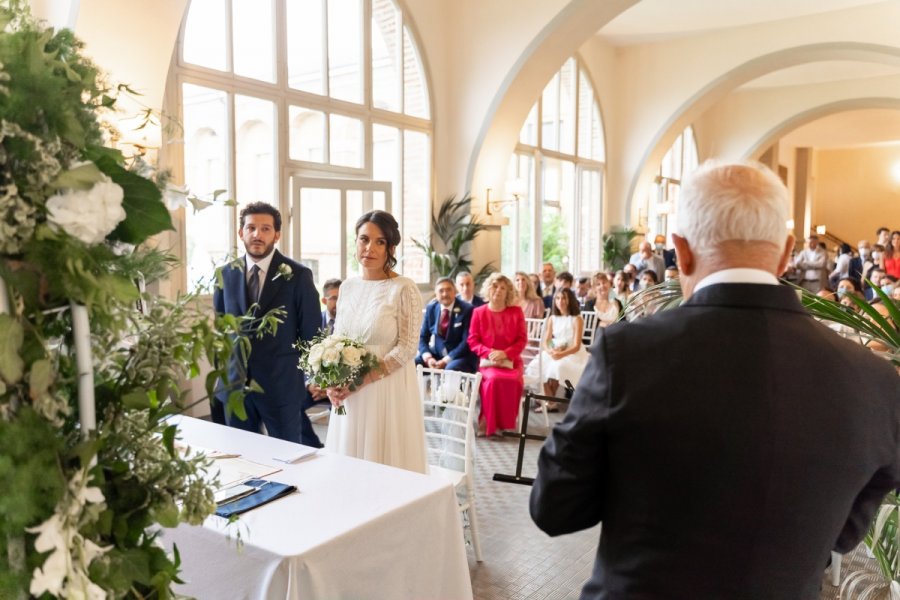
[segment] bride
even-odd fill
[[[361,266],[362,277],[350,278],[341,285],[334,333],[360,341],[379,358],[379,366],[366,375],[362,385],[352,392],[346,388],[328,388],[327,394],[333,406],[346,405],[346,415],[330,415],[325,450],[423,473],[427,472],[423,416],[414,363],[422,317],[422,299],[415,282],[392,271],[397,262],[395,251],[401,240],[398,224],[392,215],[384,211],[374,210],[363,215],[356,223],[356,257]]]

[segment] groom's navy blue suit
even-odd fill
[[[473,373],[477,371],[478,365],[478,358],[470,349],[468,345],[468,336],[473,306],[461,300],[457,297],[451,311],[451,318],[446,336],[441,336],[439,330],[442,305],[436,300],[428,304],[425,310],[425,315],[420,332],[419,351],[415,359],[416,364],[424,364],[422,354],[429,353],[438,361],[448,355],[450,361],[444,369]]]
[[[245,370],[242,365],[236,349],[229,367],[229,381],[248,382],[253,379],[262,387],[264,393],[248,393],[244,401],[249,416],[245,422],[232,415],[229,419],[229,426],[259,433],[261,422],[272,437],[317,447],[322,447],[303,409],[307,402],[307,392],[303,374],[298,368],[299,351],[293,346],[297,340],[310,340],[318,331],[321,318],[318,295],[309,269],[291,260],[275,250],[262,287],[256,313],[261,316],[271,309],[282,308],[286,312],[275,334],[250,338],[251,350]],[[249,307],[247,292],[245,258],[243,266],[230,265],[223,268],[223,287],[214,292],[214,306],[217,314],[245,315]],[[221,388],[216,395],[217,401],[226,402],[228,391]],[[286,265],[292,272],[279,274],[280,265]]]

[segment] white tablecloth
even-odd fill
[[[201,527],[181,526],[163,533],[167,549],[176,543],[181,554],[183,584],[175,591],[201,599],[307,599],[418,598],[466,599],[473,598],[459,513],[453,487],[440,479],[343,456],[321,454],[296,464],[280,465],[271,458],[296,453],[297,445],[184,416],[180,422],[180,438],[190,445],[240,454],[247,459],[284,468],[267,479],[295,485],[300,491],[241,515],[238,525],[226,526],[226,520],[212,515]],[[244,545],[239,548],[234,540],[239,530]]]

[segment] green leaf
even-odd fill
[[[175,436],[177,432],[177,425],[169,425],[164,430],[162,436],[164,445],[168,451],[171,456],[175,456],[175,449],[174,444]]]
[[[130,409],[139,410],[150,409],[150,400],[146,390],[141,389],[130,392],[122,396],[122,402],[123,406]]]
[[[196,214],[202,210],[208,207],[213,205],[213,203],[202,199],[196,196],[191,195],[187,197],[187,200],[191,205],[193,209],[193,214]]]
[[[245,396],[241,390],[235,390],[229,394],[225,408],[227,416],[233,414],[243,421],[247,420],[247,415],[243,400]]]
[[[109,237],[114,240],[132,244],[140,244],[151,236],[166,230],[174,230],[170,215],[162,199],[161,193],[153,182],[127,170],[109,157],[101,157],[95,161],[100,169],[124,190],[123,207],[126,213],[126,219],[119,224]]]
[[[88,190],[96,183],[103,179],[103,175],[94,163],[88,162],[75,168],[62,172],[50,185],[54,188],[59,189],[66,188],[80,190]]]
[[[156,519],[163,527],[173,528],[179,525],[179,509],[173,500],[170,497],[169,500],[154,510],[153,514]]]
[[[20,381],[23,375],[24,367],[24,362],[19,354],[24,338],[24,332],[21,324],[9,315],[3,313],[0,317],[0,378],[11,385]]]
[[[30,393],[32,398],[37,398],[45,394],[48,390],[52,381],[53,375],[52,363],[46,359],[41,359],[34,362],[31,366],[29,374],[29,383]]]

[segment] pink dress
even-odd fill
[[[482,409],[480,416],[486,422],[485,434],[490,435],[499,430],[514,429],[524,386],[521,354],[527,343],[527,334],[524,315],[520,306],[510,306],[499,312],[492,311],[487,304],[473,310],[468,339],[469,347],[480,358],[487,358],[492,350],[503,350],[514,364],[512,369],[489,367],[479,369],[482,376],[480,391]]]

